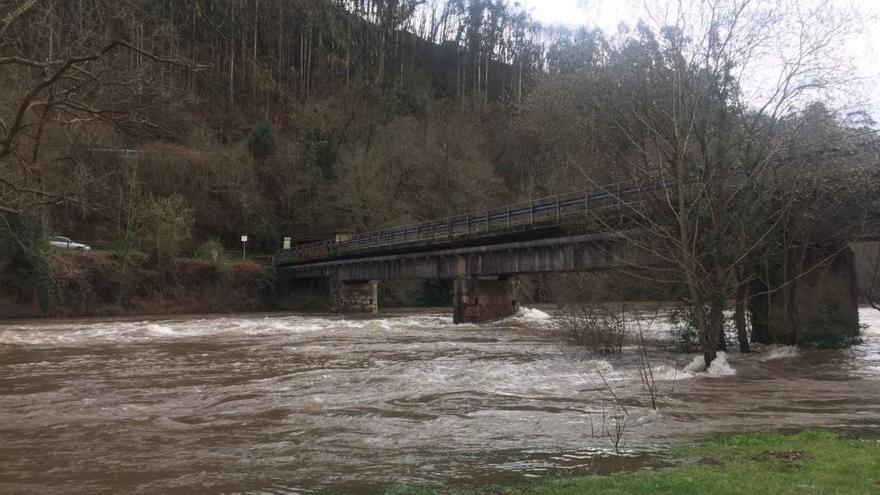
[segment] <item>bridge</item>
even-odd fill
[[[513,314],[520,308],[519,276],[529,274],[597,271],[622,266],[643,266],[660,263],[628,241],[641,233],[634,229],[638,222],[628,222],[628,214],[651,196],[649,187],[635,187],[630,183],[616,183],[589,190],[554,196],[429,221],[362,233],[337,240],[312,243],[277,252],[272,261],[280,274],[291,279],[323,279],[331,281],[335,310],[347,313],[377,313],[379,308],[378,281],[398,279],[454,279],[453,318],[456,323],[476,323],[499,319]],[[800,327],[806,327],[831,301],[846,317],[858,317],[853,251],[845,248],[831,257],[819,247],[806,255],[826,266],[800,277],[785,290],[751,306],[753,334],[766,341],[796,340]],[[786,336],[781,340],[770,335],[769,327],[785,328]]]
[[[490,321],[514,314],[519,308],[519,275],[558,272],[574,272],[606,269],[635,260],[638,253],[624,242],[625,236],[619,229],[625,225],[624,205],[629,201],[640,201],[645,190],[619,183],[591,190],[543,198],[425,222],[358,234],[346,239],[313,243],[278,252],[272,260],[276,268],[292,279],[325,278],[333,281],[335,306],[340,312],[378,312],[377,281],[394,279],[454,279],[454,319],[456,323]],[[588,234],[576,233],[576,226],[599,219],[608,229],[603,232]]]

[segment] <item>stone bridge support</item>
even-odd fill
[[[334,284],[333,294],[334,298],[334,308],[336,312],[355,314],[378,314],[378,281],[372,280],[370,281],[339,281]]]
[[[764,343],[777,343],[789,345],[836,346],[845,344],[859,334],[858,291],[855,266],[855,256],[851,248],[845,245],[831,245],[790,252],[770,277],[772,286],[768,293],[767,285],[759,284],[753,287],[753,293],[758,294],[749,302],[752,322],[752,341]]]
[[[453,310],[454,310],[453,320],[455,324],[466,323],[478,323],[498,320],[515,314],[519,309],[519,279],[514,276],[503,276],[501,277],[460,277],[455,279],[454,288]]]

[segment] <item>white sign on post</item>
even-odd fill
[[[241,238],[241,242],[248,242],[248,236],[246,235],[242,235]]]
[[[291,241],[292,241],[291,237],[284,237],[283,242],[283,250],[290,250],[291,248]]]
[[[248,237],[247,235],[243,235],[241,236],[242,248],[242,259],[246,261],[246,244],[248,241]]]

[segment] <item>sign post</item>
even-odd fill
[[[283,250],[287,251],[291,249],[292,240],[291,237],[284,237],[283,240]]]
[[[247,235],[243,235],[241,236],[242,248],[243,256],[243,260],[246,260],[246,244],[248,241],[248,237]]]

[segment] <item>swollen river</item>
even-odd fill
[[[880,312],[862,310],[864,343],[845,351],[800,351],[790,348],[761,348],[750,356],[732,352],[706,373],[688,366],[694,357],[653,349],[647,357],[658,388],[656,412],[641,382],[638,350],[626,347],[622,356],[597,358],[561,342],[552,318],[538,310],[524,310],[517,316],[495,324],[454,326],[447,314],[418,312],[383,315],[382,319],[348,319],[326,316],[234,316],[135,321],[30,322],[0,325],[0,492],[29,494],[168,493],[301,493],[324,490],[349,493],[374,493],[390,483],[488,483],[563,472],[600,473],[665,465],[667,446],[717,432],[781,430],[809,426],[864,428],[880,425]],[[612,437],[623,407],[628,413],[617,450]],[[644,328],[654,342],[663,340],[666,327],[660,324]]]

